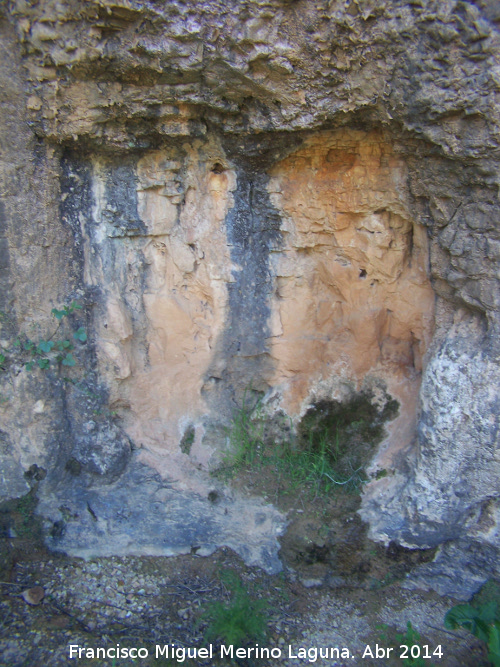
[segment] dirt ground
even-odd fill
[[[405,588],[407,573],[433,553],[408,551],[391,544],[387,548],[369,541],[357,511],[360,493],[324,493],[312,487],[298,489],[280,483],[268,469],[242,469],[232,483],[245,493],[264,495],[286,512],[290,523],[281,541],[282,572],[274,576],[247,566],[230,549],[222,548],[209,557],[198,556],[101,558],[87,561],[46,552],[35,516],[30,515],[30,503],[12,505],[3,512],[2,580],[0,584],[0,664],[14,667],[81,665],[294,665],[440,665],[448,667],[480,666],[488,664],[483,646],[465,631],[450,632],[442,625],[445,612],[457,602],[433,593]],[[239,585],[243,617],[258,616],[264,633],[235,642],[231,661],[229,631],[222,630],[218,636],[209,633],[215,609],[233,609],[235,597],[228,575]],[[134,648],[142,651],[133,659],[122,655]],[[421,637],[407,635],[408,623]],[[408,658],[399,646],[409,643]]]
[[[474,639],[463,633],[451,633],[443,628],[442,618],[454,601],[440,598],[435,594],[405,591],[398,582],[379,588],[351,588],[306,587],[291,570],[274,577],[248,568],[229,550],[222,549],[209,558],[190,556],[171,558],[110,558],[91,561],[52,557],[16,563],[9,582],[3,582],[0,609],[2,623],[0,645],[2,664],[15,666],[62,665],[180,665],[177,659],[156,658],[156,646],[203,647],[213,644],[214,659],[189,659],[184,662],[191,665],[231,665],[229,657],[221,659],[218,641],[208,642],[204,637],[203,609],[214,599],[228,601],[228,593],[221,581],[221,573],[230,569],[238,574],[250,594],[268,601],[267,639],[249,645],[280,649],[281,657],[273,659],[251,657],[237,661],[242,665],[288,665],[311,664],[312,660],[299,658],[299,649],[336,647],[349,649],[350,659],[316,659],[317,665],[381,665],[414,664],[406,660],[361,658],[368,644],[375,656],[376,646],[386,648],[395,644],[397,629],[403,632],[408,621],[421,633],[420,646],[427,645],[431,654],[441,645],[442,659],[427,659],[424,664],[444,665],[452,667],[486,664],[484,651]],[[142,659],[100,659],[70,658],[70,646],[82,648],[115,647],[146,647],[149,657]],[[43,587],[45,596],[38,605],[28,605],[21,593],[35,586]]]

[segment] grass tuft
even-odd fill
[[[302,433],[297,439],[289,438],[283,441],[269,440],[265,437],[266,422],[260,415],[259,405],[252,411],[243,406],[235,414],[231,427],[227,429],[228,452],[218,473],[227,478],[235,475],[240,470],[249,466],[253,469],[261,467],[273,471],[279,481],[285,488],[285,492],[292,492],[299,488],[308,488],[314,496],[340,491],[352,493],[359,493],[366,479],[361,459],[356,455],[355,447],[347,448],[341,441],[340,429],[325,427],[321,429],[318,425],[311,429],[306,439]]]
[[[227,645],[243,646],[250,641],[265,639],[267,626],[267,613],[268,603],[264,600],[257,599],[249,595],[238,575],[232,571],[226,571],[221,576],[221,580],[230,593],[230,600],[226,602],[214,601],[208,604],[201,620],[208,623],[204,636],[206,640],[221,640]]]

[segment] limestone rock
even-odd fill
[[[66,486],[56,494],[49,488],[42,489],[40,511],[46,517],[49,548],[76,556],[87,558],[117,554],[132,555],[167,555],[190,554],[208,555],[221,546],[229,546],[250,565],[258,565],[273,574],[282,568],[277,555],[279,547],[278,539],[285,526],[284,518],[278,511],[259,500],[219,493],[220,502],[214,503],[202,475],[191,472],[191,489],[184,488],[183,479],[175,479],[174,475],[164,478],[136,454],[119,480],[102,488],[94,488],[85,484],[82,479]]]
[[[421,585],[428,579],[442,592],[466,599],[489,577],[498,577],[500,573],[497,555],[499,546],[498,505],[500,470],[498,427],[499,412],[497,387],[500,381],[500,367],[497,353],[484,345],[482,327],[474,320],[465,319],[455,326],[424,372],[421,394],[422,410],[419,427],[419,444],[416,461],[405,485],[387,506],[384,501],[391,492],[384,488],[382,496],[377,493],[377,482],[373,483],[365,498],[364,510],[371,523],[371,531],[374,538],[395,539],[405,546],[421,548],[443,545],[434,563],[419,567],[414,580]],[[462,545],[463,554],[453,540]]]
[[[0,41],[11,58],[0,61],[0,344],[5,362],[0,373],[1,461],[2,497],[25,493],[24,472],[35,464],[48,472],[38,491],[52,546],[83,554],[86,542],[93,553],[170,553],[229,544],[251,562],[275,569],[280,519],[272,507],[223,491],[226,514],[206,503],[211,477],[227,446],[226,428],[248,394],[276,424],[280,417],[296,424],[313,403],[327,399],[340,403],[366,391],[398,400],[399,410],[367,469],[373,480],[365,490],[362,512],[374,538],[416,547],[439,546],[439,555],[420,578],[443,591],[460,594],[446,572],[461,563],[460,590],[468,592],[497,570],[499,481],[497,419],[499,300],[499,14],[493,3],[450,0],[359,2],[260,0],[150,3],[70,0],[27,3],[20,0],[0,5]],[[15,339],[46,340],[53,335],[52,309],[77,300],[83,309],[66,320],[69,339],[82,326],[89,340],[75,348],[77,366],[28,369]],[[249,533],[234,517],[234,511],[249,512]],[[129,508],[124,519],[117,503]]]

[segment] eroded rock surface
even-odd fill
[[[285,525],[280,513],[258,499],[248,499],[218,491],[214,485],[203,488],[203,480],[198,482],[197,492],[187,493],[160,468],[162,476],[154,470],[154,462],[138,455],[132,458],[126,471],[118,481],[102,488],[94,489],[74,484],[52,494],[45,494],[39,511],[54,524],[46,541],[50,548],[81,557],[108,556],[119,553],[126,555],[162,555],[169,556],[183,554],[211,555],[219,546],[229,546],[250,565],[257,565],[272,573],[278,572],[282,567],[277,555],[279,547],[278,539]]]
[[[230,545],[252,562],[276,568],[277,537],[283,522],[272,507],[222,490],[229,515],[205,501],[213,483],[210,474],[227,448],[227,426],[249,393],[268,416],[296,423],[319,400],[347,401],[358,394],[398,401],[399,411],[371,462],[361,513],[375,539],[421,548],[444,545],[419,580],[457,595],[449,573],[470,560],[459,587],[466,595],[488,576],[498,575],[498,402],[498,138],[500,81],[498,8],[488,1],[354,2],[142,2],[114,0],[25,3],[21,0],[0,6],[1,45],[11,57],[0,62],[0,273],[1,343],[7,358],[0,380],[2,496],[13,497],[27,489],[23,473],[35,464],[48,472],[37,490],[57,548],[110,554],[110,543],[126,553],[159,553]],[[12,351],[16,336],[51,337],[54,326],[51,309],[76,299],[83,307],[65,320],[69,337],[82,325],[89,342],[76,348],[77,366],[27,372],[22,350]],[[118,528],[112,489],[143,510],[143,526],[137,517]],[[148,470],[155,483],[169,485],[155,519]],[[248,533],[230,517],[242,506],[249,512]],[[97,523],[85,505],[109,504]],[[155,538],[163,521],[169,522],[171,537]]]

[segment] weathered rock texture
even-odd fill
[[[367,390],[375,402],[395,398],[401,406],[369,468],[375,477],[365,488],[361,513],[375,539],[417,548],[440,547],[436,560],[423,571],[420,581],[465,598],[486,577],[499,575],[498,331],[499,327],[498,137],[500,84],[499,37],[500,12],[494,2],[419,0],[415,2],[329,1],[168,2],[114,0],[18,2],[0,3],[2,43],[0,117],[0,262],[2,345],[8,349],[17,334],[51,333],[50,309],[77,298],[85,309],[70,316],[69,327],[86,326],[90,341],[78,350],[79,365],[70,371],[26,372],[19,356],[1,376],[1,494],[18,495],[28,488],[23,473],[35,464],[48,472],[40,484],[41,510],[51,523],[51,544],[77,553],[206,551],[228,543],[250,560],[273,570],[282,521],[273,508],[247,498],[243,517],[241,499],[214,485],[208,473],[226,446],[225,428],[247,392],[259,392],[266,414],[288,415],[295,423],[316,400],[342,401]],[[145,507],[143,526],[133,511],[121,515],[111,489],[125,489],[130,506]],[[464,574],[460,583],[449,583],[457,568]],[[206,499],[224,498],[224,507]]]

